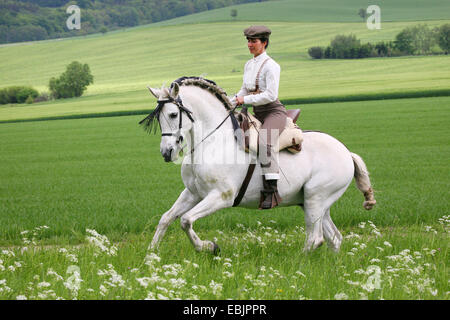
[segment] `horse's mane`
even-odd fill
[[[173,87],[174,83],[176,83],[180,86],[194,86],[199,87],[208,91],[216,97],[223,105],[227,110],[232,110],[233,108],[232,104],[225,91],[217,85],[214,81],[206,79],[199,77],[181,77],[172,82],[170,89],[174,88]],[[158,104],[157,108],[152,111],[147,117],[138,123],[143,126],[146,131],[151,132],[153,127],[156,133],[156,127],[154,123],[159,117],[163,105],[163,104]],[[165,92],[165,94],[169,95],[169,90],[166,88],[162,88]],[[236,128],[235,120],[234,120],[233,124]],[[182,103],[181,99],[179,103]]]
[[[174,82],[181,86],[196,86],[209,91],[211,93],[222,103],[227,110],[232,110],[233,108],[232,104],[225,91],[220,87],[213,81],[200,77],[181,77],[171,83],[171,88]]]

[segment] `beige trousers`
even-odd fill
[[[279,136],[286,126],[286,120],[287,114],[284,106],[278,99],[277,101],[261,106],[254,106],[253,109],[256,117],[262,124],[259,134],[259,158],[261,165],[263,174],[267,180],[279,179],[278,150],[278,142]]]

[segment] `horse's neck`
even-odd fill
[[[186,87],[183,93],[182,99],[189,102],[189,106],[192,110],[195,119],[194,128],[195,131],[202,131],[202,133],[196,132],[197,134],[204,136],[216,129],[219,124],[228,116],[228,111],[218,99],[205,90],[197,87]],[[223,132],[232,129],[231,121],[226,121],[216,130]]]

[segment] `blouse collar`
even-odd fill
[[[257,63],[261,61],[261,60],[265,60],[268,56],[265,50],[264,52],[260,54],[260,55],[255,58],[254,56],[253,60],[256,64]]]

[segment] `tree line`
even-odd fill
[[[269,1],[271,0],[92,0],[79,0],[75,1],[59,0],[1,0],[0,5],[0,43],[7,43],[48,39],[83,35],[101,32],[103,33],[125,27],[130,27],[157,22],[195,13],[243,3]],[[81,30],[68,30],[65,23],[69,16],[66,12],[66,8],[74,3],[81,8]]]
[[[318,46],[309,48],[308,53],[313,59],[353,59],[373,57],[389,57],[411,55],[449,54],[450,49],[450,24],[445,24],[432,29],[425,25],[418,25],[405,28],[401,32],[397,34],[395,40],[392,41],[372,43],[363,43],[353,35],[337,35],[331,42],[329,46],[323,47]]]

